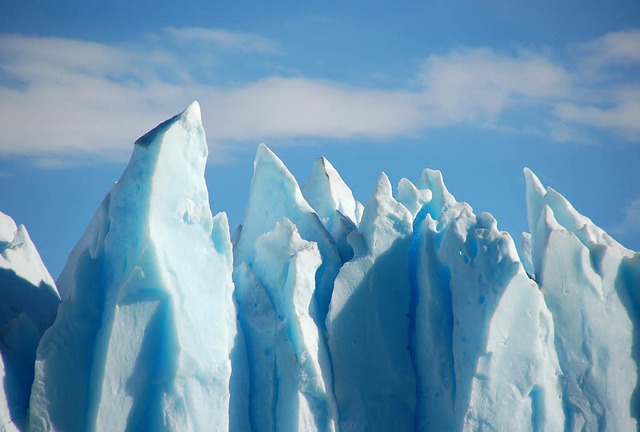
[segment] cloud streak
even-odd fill
[[[407,90],[348,86],[338,82],[300,76],[288,77],[270,75],[227,84],[206,77],[216,75],[230,60],[228,55],[241,56],[241,62],[254,61],[260,56],[284,56],[283,48],[273,41],[258,35],[206,28],[166,28],[137,44],[115,45],[61,38],[0,35],[0,155],[69,161],[96,158],[126,159],[135,138],[192,100],[200,100],[214,160],[225,158],[221,150],[275,139],[316,138],[342,140],[365,139],[380,140],[415,135],[428,128],[463,125],[512,128],[505,115],[522,109],[537,110],[539,127],[546,127],[549,139],[572,140],[585,128],[594,128],[618,134],[631,142],[640,140],[640,86],[631,73],[611,84],[608,74],[585,74],[569,64],[561,64],[542,53],[526,51],[500,52],[487,48],[462,48],[426,58],[416,73],[416,85]],[[630,47],[640,35],[640,30],[602,36],[581,46],[579,61],[590,63],[593,72],[619,67],[632,68],[639,62],[636,53]],[[593,92],[595,83],[605,91]]]
[[[279,47],[277,43],[265,37],[250,33],[197,27],[183,28],[167,27],[162,30],[163,34],[167,36],[176,43],[185,44],[209,44],[230,51],[265,53],[275,53],[279,52]]]

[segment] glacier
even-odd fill
[[[135,141],[128,166],[106,195],[54,283],[25,228],[0,212],[0,431],[8,431],[468,431],[507,430],[530,431],[640,431],[640,253],[625,248],[525,168],[528,232],[520,234],[519,246],[489,213],[478,213],[447,190],[441,172],[425,168],[415,183],[403,177],[394,189],[387,175],[381,172],[371,197],[362,205],[327,158],[316,159],[302,187],[276,154],[263,144],[258,146],[244,219],[232,236],[225,213],[211,214],[205,178],[208,150],[197,101]]]

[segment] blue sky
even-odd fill
[[[403,176],[415,181],[424,167],[442,169],[446,184],[458,200],[469,202],[476,212],[489,211],[517,239],[526,228],[523,167],[528,166],[548,185],[563,193],[576,208],[628,247],[640,251],[640,5],[634,1],[538,1],[304,2],[128,2],[29,1],[0,3],[0,209],[26,226],[55,278],[100,202],[124,168],[136,138],[196,100],[200,101],[211,154],[207,175],[213,211],[227,211],[232,227],[242,222],[256,146],[261,141],[272,147],[303,185],[315,158],[326,155],[364,204],[369,199],[379,172],[384,170],[395,184]]]

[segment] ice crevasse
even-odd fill
[[[232,237],[225,214],[212,215],[204,175],[208,148],[197,102],[137,140],[128,166],[103,200],[54,284],[25,229],[0,212],[0,431],[92,431],[147,430],[188,431],[559,431],[638,430],[640,422],[640,322],[640,254],[621,246],[550,187],[545,188],[530,170],[524,169],[529,232],[522,234],[519,247],[489,213],[476,214],[447,190],[440,171],[425,169],[415,183],[401,178],[395,192],[388,177],[382,172],[371,197],[362,205],[326,158],[318,158],[302,188],[280,159],[263,143],[258,147],[244,220]]]

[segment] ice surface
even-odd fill
[[[302,239],[317,243],[322,258],[322,262],[316,273],[316,289],[315,294],[318,309],[317,322],[322,327],[328,309],[334,280],[342,263],[335,242],[313,209],[305,199],[296,180],[277,156],[262,143],[258,148],[254,165],[254,171],[243,225],[234,249],[234,258],[237,263],[245,262],[252,263],[255,256],[255,243],[258,237],[272,230],[276,224],[286,217],[296,226]]]
[[[55,323],[46,333],[38,349],[31,403],[30,428],[34,430],[82,431],[87,430],[224,430],[228,428],[230,363],[229,356],[235,334],[235,309],[232,299],[232,253],[225,214],[211,217],[204,175],[207,149],[198,103],[193,103],[181,114],[164,123],[137,141],[129,165],[98,210],[88,229],[72,253],[59,281],[66,295]]]
[[[244,222],[231,239],[225,214],[211,215],[204,175],[208,149],[196,102],[137,140],[129,166],[102,202],[58,279],[60,296],[25,229],[0,212],[0,431],[71,431],[165,430],[182,431],[483,431],[487,430],[566,431],[638,430],[640,415],[640,326],[640,255],[623,247],[525,168],[529,232],[521,235],[519,257],[514,242],[489,213],[475,214],[469,204],[458,202],[446,188],[440,171],[425,169],[416,184],[401,178],[394,198],[390,181],[383,173],[364,209],[335,169],[324,157],[317,160],[303,190],[279,158],[264,145],[258,147]]]
[[[513,241],[507,233],[499,232],[494,218],[486,212],[476,216],[468,204],[458,203],[446,190],[439,173],[426,171],[427,180],[420,183],[426,188],[434,187],[431,200],[424,205],[414,221],[414,235],[411,247],[411,272],[414,300],[412,349],[418,384],[417,430],[476,430],[508,428],[514,430],[562,430],[563,416],[558,381],[559,369],[553,346],[553,321],[536,284],[529,279],[519,261]]]
[[[334,241],[311,206],[306,201],[295,179],[280,160],[265,145],[260,145],[256,157],[255,168],[245,220],[234,248],[236,293],[239,309],[238,318],[245,336],[249,383],[249,410],[251,423],[256,430],[269,430],[271,424],[277,430],[333,430],[335,425],[335,405],[332,392],[331,364],[324,336],[324,321],[333,286],[333,281],[341,263]],[[255,324],[256,319],[272,323],[259,330]],[[271,328],[264,339],[258,335]],[[265,408],[264,401],[270,401],[270,408]],[[282,382],[269,377],[277,376]],[[254,382],[262,384],[256,389]]]
[[[18,277],[27,281],[32,285],[37,287],[43,284],[48,288],[43,288],[44,291],[50,291],[52,287],[55,291],[55,284],[52,278],[41,259],[24,225],[17,226],[11,217],[1,212],[0,213],[0,270],[8,270],[14,273]]]
[[[409,350],[409,319],[410,295],[408,275],[408,245],[410,240],[412,216],[407,209],[393,198],[390,184],[386,175],[381,174],[374,195],[367,204],[358,231],[349,236],[352,240],[357,233],[362,243],[355,258],[343,266],[336,280],[327,323],[330,350],[333,361],[334,385],[342,431],[369,431],[414,430],[415,380]]]
[[[259,237],[256,242],[256,256],[251,269],[245,262],[236,269],[237,297],[239,308],[239,319],[246,338],[250,369],[249,407],[252,430],[305,431],[328,431],[335,430],[336,411],[331,388],[324,383],[330,383],[330,365],[322,337],[310,313],[314,308],[315,273],[322,261],[316,244],[303,240],[292,222],[285,218],[275,226],[273,230]]]
[[[568,430],[635,430],[638,426],[638,346],[638,285],[632,269],[637,261],[637,254],[623,247],[585,217],[579,214],[564,197],[550,188],[545,189],[531,170],[525,169],[529,225],[531,232],[532,263],[536,279],[551,311],[555,325],[555,345],[563,376],[564,407]]]
[[[0,211],[0,374],[2,378],[0,382],[0,430],[22,430],[26,425],[37,345],[43,333],[54,321],[60,299],[54,282],[44,265],[24,225],[17,226],[11,217]]]
[[[323,224],[331,234],[335,241],[341,258],[345,262],[353,257],[353,250],[347,240],[348,235],[355,229],[360,222],[363,210],[362,204],[355,199],[351,190],[342,179],[339,174],[326,158],[322,157],[315,161],[309,178],[302,190],[303,195],[316,212]]]

